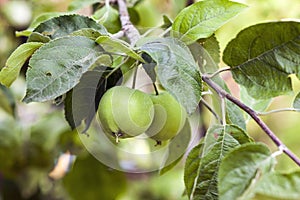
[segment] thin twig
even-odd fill
[[[105,76],[106,79],[110,76],[116,71],[123,65],[128,61],[129,57],[128,57],[124,59],[120,64],[113,68],[113,69],[109,74]]]
[[[246,105],[239,100],[228,93],[224,90],[218,85],[210,79],[207,75],[203,75],[201,79],[205,82],[214,90],[221,96],[223,96],[238,106],[252,117],[253,119],[261,128],[271,139],[277,146],[280,149],[288,156],[299,166],[300,166],[300,159],[292,152],[288,149],[285,145],[270,129],[258,116],[256,112]]]
[[[111,37],[115,39],[118,39],[124,36],[125,35],[124,31],[119,31],[119,32],[112,34]]]
[[[300,112],[300,109],[292,108],[282,108],[280,109],[272,110],[264,112],[257,112],[257,116],[258,115],[262,116],[271,114],[280,112],[291,111],[296,112]]]
[[[229,67],[226,67],[222,68],[218,70],[212,74],[207,75],[208,78],[212,78],[221,73],[227,71],[231,70],[231,68]]]
[[[223,123],[223,122],[221,118],[219,116],[210,106],[204,99],[201,99],[201,102],[213,115],[222,125]]]
[[[168,33],[170,32],[172,27],[170,27],[168,28],[162,32],[159,36],[159,37],[163,37]]]
[[[142,38],[147,36],[152,32],[158,29],[156,28],[149,28],[148,30],[144,32],[141,36]]]
[[[125,0],[117,0],[119,9],[119,12],[122,29],[124,31],[125,35],[128,39],[131,45],[134,46],[137,41],[140,37],[140,33],[139,32],[136,28],[132,23],[130,20],[130,17],[127,8]]]

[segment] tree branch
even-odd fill
[[[278,147],[280,149],[287,155],[299,166],[300,166],[300,159],[292,152],[288,149],[285,145],[260,118],[259,118],[257,113],[249,107],[236,98],[231,95],[224,90],[218,85],[210,79],[208,75],[202,75],[202,80],[208,84],[212,89],[216,91],[219,95],[224,97],[238,106],[252,117],[253,119],[261,128],[271,139]]]
[[[130,43],[132,46],[135,45],[135,44],[140,37],[140,33],[139,32],[136,28],[132,23],[130,20],[130,17],[127,8],[125,0],[117,0],[119,9],[120,20],[121,22],[122,30],[127,38],[128,38]]]

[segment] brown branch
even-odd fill
[[[122,31],[123,31],[125,35],[128,39],[131,45],[135,45],[135,44],[140,37],[140,33],[139,32],[136,28],[132,23],[130,20],[130,17],[128,12],[127,7],[125,0],[117,0],[119,9],[120,21],[121,21]]]
[[[236,98],[231,95],[224,90],[218,85],[210,79],[208,75],[203,75],[201,79],[205,82],[214,90],[221,96],[227,99],[232,102],[238,106],[252,117],[253,119],[261,128],[271,139],[278,147],[281,150],[288,156],[299,166],[300,166],[300,159],[292,152],[288,149],[285,145],[260,118],[259,118],[257,113],[249,107]]]

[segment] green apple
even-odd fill
[[[148,94],[138,90],[133,89],[123,86],[115,86],[107,91],[102,97],[99,104],[98,114],[101,126],[104,132],[108,134],[113,135],[116,139],[121,138],[133,137],[141,134],[145,132],[149,127],[153,119],[154,113],[154,109],[152,101]]]
[[[167,92],[163,92],[157,95],[151,95],[151,98],[154,105],[154,118],[152,124],[146,132],[148,136],[157,141],[163,141],[168,140],[176,136],[183,127],[187,116],[185,109],[181,105],[172,95]]]

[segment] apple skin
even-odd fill
[[[148,136],[157,141],[165,141],[171,139],[176,136],[183,127],[185,123],[187,116],[186,111],[172,95],[167,92],[162,92],[157,95],[151,95],[151,98],[154,105],[154,118],[152,124],[146,132]]]
[[[102,97],[99,104],[98,114],[101,126],[104,132],[117,138],[124,138],[133,137],[139,135],[143,133],[148,129],[152,122],[154,114],[154,109],[152,101],[148,94],[138,90],[133,89],[123,86],[115,86],[107,91]]]

